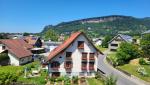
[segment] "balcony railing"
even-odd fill
[[[67,61],[72,60],[72,57],[66,57],[66,59]]]
[[[82,60],[87,60],[87,57],[83,57],[82,55]]]
[[[71,63],[69,64],[65,64],[64,68],[67,70],[71,70],[73,66]]]
[[[51,67],[52,70],[58,70],[60,68],[58,67]]]
[[[89,66],[89,70],[94,70],[94,66]]]
[[[81,69],[83,70],[87,70],[87,67],[86,66],[82,66]]]
[[[89,57],[89,60],[94,60],[96,59],[92,56],[93,57]]]

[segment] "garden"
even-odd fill
[[[121,43],[121,44],[118,50],[117,51],[117,52],[112,53],[108,55],[107,60],[110,64],[111,61],[113,63],[111,64],[119,70],[130,75],[130,74],[135,76],[148,82],[150,82],[150,62],[149,57],[145,57],[147,56],[143,49],[138,49],[141,48],[137,45],[136,45],[129,43]]]

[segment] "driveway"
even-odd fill
[[[142,83],[141,82],[130,77],[117,70],[111,66],[106,62],[106,53],[105,55],[99,56],[98,61],[98,69],[104,72],[107,76],[111,74],[112,74],[117,77],[118,81],[117,79],[117,85],[146,85]]]

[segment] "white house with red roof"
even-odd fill
[[[30,50],[30,49],[33,47],[24,41],[25,40],[19,39],[3,39],[1,40],[0,41],[0,53],[4,53],[3,52],[7,51],[10,61],[10,64],[13,65],[18,66],[29,62],[32,61],[32,54]]]
[[[83,77],[81,76],[88,77],[94,77],[97,70],[98,57],[103,54],[103,53],[98,50],[87,37],[83,32],[76,32],[72,34],[71,35],[65,42],[64,42],[56,48],[50,52],[47,62],[48,64],[49,75],[54,77],[58,76],[62,76],[66,75],[72,77],[72,76],[76,76]]]

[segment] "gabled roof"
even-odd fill
[[[118,35],[113,38],[113,39],[109,41],[109,43],[113,41],[115,38],[120,37],[125,41],[131,43],[133,38],[132,37],[128,35],[118,34]]]
[[[102,54],[104,54],[98,50],[87,37],[83,32],[76,32],[72,34],[71,35],[66,41],[65,41],[53,50],[51,51],[48,57],[48,61],[55,57],[56,56],[64,50],[70,46],[73,42],[74,41],[78,38],[78,35],[79,37],[82,33],[84,35],[94,48]]]
[[[27,49],[31,49],[33,47],[27,43],[22,39],[2,39],[1,41],[0,39],[0,43],[4,44],[5,45],[7,50],[11,53],[15,55],[17,58],[21,58],[26,57],[32,55],[32,53]]]
[[[147,31],[146,31],[143,33],[141,34],[146,34],[150,33],[150,30],[149,30]]]
[[[40,37],[31,36],[27,36],[25,37],[24,38],[24,39],[28,44],[33,45],[36,43],[39,38]]]

